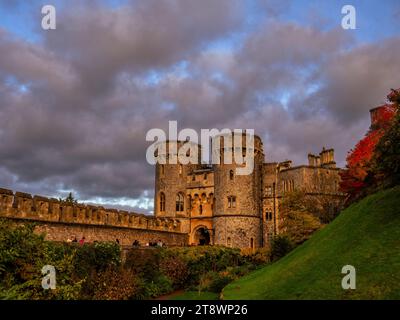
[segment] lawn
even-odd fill
[[[223,291],[223,299],[400,299],[400,186],[370,196],[344,210],[333,222],[318,232],[308,241],[277,262],[249,274],[225,287]],[[344,290],[341,285],[342,279],[345,275],[340,272],[345,265],[353,265],[356,270],[356,289]]]

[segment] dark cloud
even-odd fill
[[[382,41],[378,44],[360,46],[350,51],[333,56],[328,63],[321,67],[319,75],[323,84],[321,89],[309,98],[317,102],[342,123],[349,125],[363,117],[370,109],[385,102],[386,95],[390,90],[390,88],[398,88],[400,81],[400,38],[395,38]]]
[[[111,10],[98,1],[82,2],[77,7],[65,6],[58,16],[57,31],[41,33],[42,41],[30,43],[0,29],[0,186],[51,196],[74,190],[81,200],[109,203],[125,208],[130,205],[145,211],[152,196],[154,168],[146,163],[145,152],[149,143],[145,141],[146,132],[152,128],[168,129],[168,120],[178,120],[179,128],[254,128],[264,139],[266,161],[278,161],[289,158],[303,164],[308,152],[319,152],[323,145],[337,149],[338,163],[343,164],[346,153],[368,128],[368,109],[382,102],[390,87],[398,87],[399,79],[400,38],[395,38],[363,46],[359,45],[341,29],[322,31],[318,28],[280,22],[276,18],[284,9],[267,2],[276,10],[269,13],[273,16],[254,28],[246,29],[244,2],[228,0],[214,1],[181,0],[171,1],[147,0],[131,2]],[[239,45],[231,50],[221,50],[212,43],[236,33],[245,34]]]

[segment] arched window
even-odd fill
[[[176,199],[176,211],[179,212],[183,212],[184,210],[184,197],[182,193],[178,193]]]
[[[235,171],[231,170],[229,172],[229,179],[232,180],[234,179],[234,172]]]
[[[160,212],[164,212],[165,210],[165,195],[162,191],[160,194]]]
[[[250,246],[253,250],[254,248],[254,238],[250,238]]]
[[[199,208],[199,214],[202,215],[203,213],[203,205],[200,205]]]

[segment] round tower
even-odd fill
[[[220,135],[220,145],[213,143],[213,154],[219,154],[220,160],[220,164],[214,164],[215,194],[215,208],[213,220],[214,236],[214,244],[232,247],[247,248],[257,248],[262,246],[262,209],[261,205],[262,199],[261,193],[262,189],[262,169],[264,158],[262,140],[257,136],[252,136],[255,144],[249,143],[250,133],[233,133],[229,135]],[[251,165],[251,157],[242,164],[235,162],[234,151],[240,154],[240,147],[234,142],[235,138],[242,141],[241,147],[243,156],[248,155],[250,157],[254,149],[254,166],[252,172],[248,174],[238,174],[240,169]],[[231,164],[229,164],[231,158]]]
[[[187,217],[188,202],[186,196],[187,176],[192,170],[198,166],[197,164],[184,164],[180,163],[179,158],[175,162],[171,159],[176,156],[183,145],[188,143],[192,144],[193,148],[198,148],[198,164],[200,160],[200,149],[198,145],[191,142],[183,141],[166,141],[157,144],[158,147],[155,155],[159,160],[155,166],[156,173],[155,174],[154,216],[167,217]],[[186,155],[190,156],[190,151],[188,151]],[[159,147],[163,145],[165,146],[163,148]]]

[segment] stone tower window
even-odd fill
[[[250,246],[253,250],[254,248],[254,238],[250,238]]]
[[[229,178],[230,180],[234,180],[234,172],[235,171],[231,170],[229,172]]]
[[[207,180],[207,173],[205,173],[204,176],[204,180]]]
[[[176,211],[179,212],[183,212],[184,210],[184,197],[182,193],[178,193],[176,199]]]
[[[203,207],[201,204],[199,207],[199,214],[202,215],[203,213]]]
[[[228,199],[228,208],[236,208],[236,196],[229,196]]]
[[[227,239],[227,246],[230,247],[232,246],[231,239],[229,236]]]
[[[266,196],[272,196],[272,187],[271,186],[267,186],[266,189]]]
[[[272,211],[269,209],[268,208],[265,214],[265,219],[268,220],[272,220]]]
[[[165,212],[165,195],[162,191],[160,194],[160,212]]]

